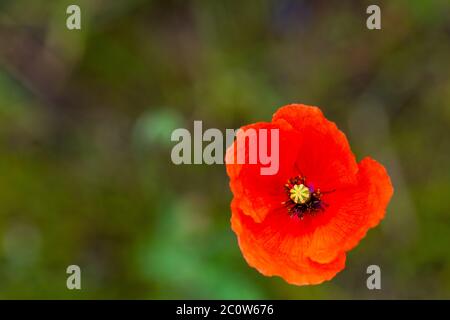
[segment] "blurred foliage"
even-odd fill
[[[376,1],[382,8],[382,31],[366,30],[366,8],[372,1],[173,1],[89,1],[1,0],[0,5],[0,298],[264,298],[289,299],[334,298],[450,298],[450,169],[450,4],[448,0]],[[277,278],[266,278],[245,264],[229,224],[231,195],[223,165],[174,166],[170,160],[172,129],[180,127],[192,128],[192,120],[204,120],[204,127],[235,128],[252,122],[269,120],[276,107],[293,102],[317,105],[346,133],[359,160],[369,154],[388,166],[396,191],[385,220],[348,255],[347,267],[331,281],[315,287],[294,287]],[[74,2],[82,7],[82,31],[70,31],[65,28],[65,8]],[[66,290],[66,267],[75,263],[82,268],[82,291]],[[366,267],[374,263],[382,268],[382,291],[366,290]]]

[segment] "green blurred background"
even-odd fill
[[[277,299],[352,298],[357,299],[400,298],[450,298],[450,71],[450,4],[448,0],[348,1],[147,1],[141,0],[105,1],[0,0],[0,298],[132,299],[177,298],[270,298]],[[369,154],[387,166],[396,190],[385,220],[348,254],[346,268],[331,281],[318,286],[300,287],[289,285],[279,278],[264,277],[245,263],[229,225],[231,192],[223,165],[173,165],[170,160],[172,130],[181,127],[192,128],[193,120],[203,120],[204,128],[237,128],[250,122],[269,121],[277,107],[294,102],[316,105],[346,133],[358,160]],[[366,287],[366,267],[372,263],[382,267],[382,291],[369,291]],[[366,7],[371,4],[381,5],[383,30],[373,31],[366,29]],[[82,31],[70,31],[65,28],[67,5],[78,4],[82,11]],[[82,268],[82,291],[66,289],[66,268],[73,263]]]

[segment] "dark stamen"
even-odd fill
[[[286,206],[288,213],[292,216],[297,216],[302,220],[305,214],[314,214],[320,211],[324,211],[328,205],[321,199],[322,195],[330,193],[336,190],[321,192],[320,189],[315,189],[308,185],[307,182],[306,177],[302,176],[297,176],[288,180],[284,187],[288,196],[288,200],[284,201],[282,204]],[[305,189],[308,188],[309,192]]]

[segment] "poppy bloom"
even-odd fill
[[[262,122],[248,125],[242,128],[242,132],[251,129],[279,129],[279,171],[273,175],[260,175],[261,164],[241,164],[231,161],[237,149],[236,142],[227,150],[226,167],[230,180],[230,187],[233,194],[231,225],[237,236],[240,248],[248,264],[267,276],[279,276],[289,283],[299,285],[318,284],[331,279],[345,267],[346,252],[354,248],[370,228],[376,227],[385,214],[385,210],[393,193],[393,187],[384,166],[368,157],[357,163],[345,136],[334,123],[326,119],[318,107],[295,104],[281,107],[274,115],[271,123]]]

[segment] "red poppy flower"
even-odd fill
[[[232,213],[231,222],[233,231],[236,233],[241,251],[248,264],[267,276],[277,275],[294,285],[318,284],[332,278],[345,267],[346,252],[354,248],[365,235],[369,228],[375,227],[385,215],[385,210],[393,192],[390,179],[384,167],[374,160],[368,157],[357,163],[345,136],[334,123],[325,118],[319,108],[296,104],[292,104],[279,109],[274,115],[271,123],[256,123],[241,128],[244,132],[249,129],[270,129],[275,128],[279,130],[279,171],[274,175],[260,175],[261,164],[238,164],[230,160],[236,153],[236,141],[227,151],[226,169],[230,179],[230,187],[234,196],[231,205]]]

